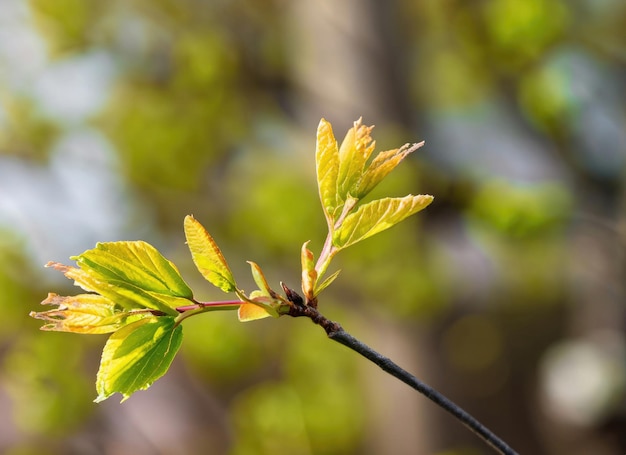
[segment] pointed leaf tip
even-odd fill
[[[362,124],[362,118],[358,119],[347,133],[339,149],[339,168],[337,181],[338,193],[338,197],[342,200],[346,200],[350,195],[355,196],[361,179],[365,170],[366,164],[374,150],[375,146],[375,142],[371,136],[371,132],[375,126],[367,126]]]
[[[374,158],[363,174],[362,178],[355,193],[356,197],[361,198],[365,196],[385,178],[404,158],[424,145],[424,140],[423,142],[412,144],[406,144],[400,148],[381,152]]]
[[[184,221],[184,228],[188,246],[195,264],[197,268],[206,280],[226,293],[236,291],[236,282],[221,251],[213,239],[202,225],[193,217],[193,216],[187,215]]]
[[[337,195],[337,177],[339,169],[339,149],[332,128],[331,124],[322,118],[317,129],[316,152],[316,171],[319,193],[323,209],[328,222],[332,225],[332,214],[339,203]]]
[[[46,331],[56,331],[89,334],[98,334],[114,332],[124,324],[131,313],[118,310],[114,302],[98,294],[84,294],[67,297],[49,293],[47,298],[43,301],[41,305],[56,305],[57,308],[41,312],[30,312],[29,316],[46,322],[40,329]]]
[[[254,280],[262,294],[266,296],[272,296],[275,294],[269,286],[263,272],[259,266],[255,262],[251,261],[247,261],[251,267],[251,271]]]
[[[342,225],[333,235],[333,245],[339,248],[345,248],[385,230],[423,209],[433,201],[433,195],[409,195],[401,198],[387,198],[376,200],[362,206],[355,212],[346,217]]]
[[[306,299],[311,301],[315,296],[315,287],[318,276],[315,266],[313,253],[308,248],[309,240],[302,245],[301,252],[302,282],[302,290]]]

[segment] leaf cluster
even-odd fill
[[[303,283],[303,292],[309,301],[315,302],[316,296],[336,278],[337,272],[325,280],[321,279],[335,254],[344,249],[385,230],[423,209],[432,202],[433,197],[429,195],[409,195],[402,197],[389,197],[365,203],[360,203],[405,157],[422,146],[424,142],[408,144],[396,149],[380,152],[372,159],[375,143],[371,136],[372,126],[364,126],[360,119],[355,122],[339,146],[330,123],[322,118],[317,131],[316,156],[316,171],[319,194],[328,228],[328,233],[325,244],[316,264],[313,266],[313,254],[308,250],[306,242],[302,249]]]
[[[124,401],[136,391],[146,389],[167,371],[182,342],[182,322],[187,318],[204,312],[237,310],[241,322],[285,315],[302,315],[307,306],[317,308],[317,296],[338,276],[338,271],[324,278],[328,266],[337,252],[388,228],[426,207],[432,200],[432,196],[422,195],[379,199],[364,204],[360,201],[408,155],[424,143],[414,144],[383,152],[370,159],[376,145],[370,135],[372,127],[364,126],[358,119],[339,147],[330,124],[322,118],[317,132],[316,165],[319,193],[328,227],[326,242],[317,260],[305,241],[301,252],[303,297],[281,283],[284,295],[271,289],[259,264],[248,261],[257,289],[249,293],[240,289],[219,247],[203,226],[192,215],[184,219],[185,236],[194,264],[205,279],[223,292],[234,294],[235,299],[210,302],[198,302],[174,264],[168,260],[154,247],[144,241],[127,241],[99,243],[92,249],[72,258],[77,267],[52,262],[46,265],[62,272],[86,293],[70,296],[61,296],[51,292],[42,304],[55,306],[51,310],[31,313],[32,317],[45,321],[42,330],[95,334],[112,333],[104,346],[96,383],[98,403],[117,393],[121,393]]]

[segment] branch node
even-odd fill
[[[291,303],[296,307],[304,307],[305,303],[303,297],[298,294],[297,292],[290,288],[281,281],[281,286],[285,293],[287,300]]]

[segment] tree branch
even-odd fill
[[[316,309],[308,305],[297,304],[291,307],[289,315],[296,317],[308,317],[316,324],[324,328],[329,338],[341,344],[358,353],[380,367],[381,369],[395,377],[419,392],[452,415],[498,452],[503,455],[518,455],[513,449],[470,414],[436,390],[421,381],[388,358],[380,354],[345,331],[341,325],[326,318]]]

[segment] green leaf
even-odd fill
[[[259,266],[255,263],[251,261],[247,261],[250,265],[253,278],[259,289],[262,293],[262,295],[267,296],[273,296],[274,293],[269,286],[263,272]]]
[[[143,289],[159,293],[187,298],[193,297],[192,291],[182,278],[176,266],[161,255],[159,251],[151,245],[142,241],[118,242],[98,243],[95,249],[89,250],[76,257],[71,257],[84,269],[90,269],[103,276],[118,280],[142,284]]]
[[[362,198],[366,195],[381,181],[408,155],[425,144],[423,142],[411,145],[407,144],[398,149],[381,152],[374,158],[364,174],[355,193],[355,197]]]
[[[336,207],[339,205],[337,193],[337,178],[339,167],[339,153],[337,143],[333,133],[331,124],[324,119],[321,119],[317,132],[316,155],[316,172],[318,185],[322,206],[330,227],[334,224],[332,215]]]
[[[316,294],[314,290],[318,276],[315,266],[313,253],[308,248],[309,240],[302,245],[301,252],[302,282],[302,290],[306,299],[309,300],[313,300]]]
[[[332,274],[324,280],[321,284],[317,285],[316,286],[315,291],[315,295],[317,296],[318,295],[335,280],[341,271],[342,270],[338,270]]]
[[[88,291],[98,293],[126,309],[136,309],[147,308],[159,310],[172,315],[178,314],[174,308],[184,304],[193,297],[192,291],[183,280],[174,264],[167,260],[151,245],[141,240],[131,242],[118,242],[98,243],[96,247],[72,258],[77,262],[79,269],[52,262],[47,265],[63,272],[67,277],[75,280],[76,284]]]
[[[338,195],[342,200],[346,200],[350,196],[356,197],[356,192],[364,171],[366,163],[375,148],[375,143],[370,136],[373,126],[366,126],[361,123],[361,118],[355,122],[353,127],[347,133],[343,141],[339,150],[339,169],[337,180]]]
[[[110,336],[103,351],[96,384],[98,396],[94,402],[101,402],[115,393],[121,393],[125,402],[135,391],[147,389],[151,384],[166,373],[182,342],[182,326],[176,326],[173,317],[148,317],[135,322],[120,329]]]
[[[420,211],[432,202],[433,197],[429,195],[410,195],[400,198],[387,198],[376,200],[362,206],[355,212],[347,216],[341,226],[333,233],[333,245],[338,248],[345,248],[391,227],[411,215]]]
[[[224,257],[219,248],[213,239],[202,225],[189,214],[184,221],[184,228],[188,246],[192,255],[193,260],[197,268],[206,280],[215,286],[228,293],[236,291],[236,283]]]

